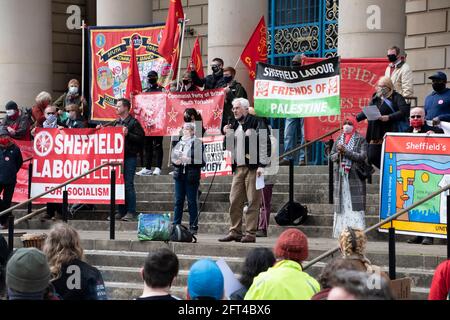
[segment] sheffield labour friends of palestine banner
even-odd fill
[[[91,121],[110,121],[116,119],[116,115],[114,107],[117,99],[124,97],[127,86],[127,81],[131,57],[131,40],[134,36],[134,44],[143,88],[148,87],[147,78],[148,71],[155,70],[160,76],[159,80],[161,85],[165,86],[172,80],[174,72],[171,65],[167,63],[165,59],[158,54],[158,46],[161,40],[164,25],[153,25],[142,27],[89,27],[89,34],[90,98],[91,111],[90,116]]]
[[[329,59],[310,65],[297,68],[274,66],[262,63],[258,63],[255,85],[255,110],[258,116],[277,118],[296,118],[338,115],[340,114],[340,102],[339,57]]]
[[[203,138],[206,166],[202,168],[201,177],[203,179],[214,176],[232,176],[232,169],[231,154],[229,151],[223,150],[223,146],[224,136],[207,136]]]
[[[178,136],[184,122],[184,111],[188,108],[195,108],[202,116],[204,126],[208,134],[213,135],[221,134],[220,126],[222,119],[225,94],[224,89],[209,90],[188,92],[172,93],[144,93],[133,96],[133,111],[136,118],[141,124],[144,129],[147,136]]]
[[[376,84],[380,77],[384,75],[389,62],[384,58],[357,58],[353,59],[340,59],[341,79],[340,91],[341,101],[341,115],[322,116],[315,118],[307,118],[304,125],[305,135],[305,139],[311,141],[323,135],[336,128],[340,127],[340,118],[349,115],[355,115],[362,111],[362,108],[369,105],[373,94],[376,90]],[[301,60],[304,65],[308,65],[324,59],[305,57]],[[364,136],[367,129],[367,122],[360,122],[358,128],[359,132]],[[339,134],[339,132],[333,136],[334,141]],[[329,140],[331,137],[327,137],[323,140]]]
[[[28,172],[30,161],[26,161],[28,162],[24,162],[21,168],[17,174],[17,181],[14,192],[13,198],[13,202],[18,203],[24,202],[24,201],[28,200]],[[20,148],[23,160],[26,160],[34,156],[34,152],[33,145],[31,141],[24,141],[14,140],[15,144]]]
[[[408,207],[450,183],[450,136],[435,135],[415,134],[388,133],[383,146],[381,185],[380,218],[385,219],[397,212]],[[446,212],[447,194],[444,192],[398,218],[394,223],[395,230],[401,234],[438,237],[445,238],[447,225]],[[390,222],[379,230],[384,231],[389,228]]]
[[[34,142],[35,157],[33,161],[32,190],[32,196],[38,195],[58,185],[76,177],[104,163],[111,162],[122,162],[124,158],[124,137],[122,128],[87,129],[70,129],[66,130],[52,129],[38,129]],[[67,186],[69,203],[110,204],[110,172],[112,168],[107,166]],[[117,204],[124,204],[124,180],[120,169],[116,166],[116,198]],[[63,190],[60,189],[40,199],[38,203],[45,203],[50,202],[61,203]]]

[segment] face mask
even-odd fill
[[[232,76],[224,76],[223,78],[225,81],[227,83],[231,82],[233,80]]]
[[[15,116],[13,115],[17,112],[14,110],[7,110],[6,113],[8,117],[10,117]]]
[[[78,87],[70,87],[69,89],[69,93],[73,95],[77,94],[78,92]]]
[[[213,65],[211,68],[213,72],[214,73],[218,73],[221,69],[218,65]]]
[[[68,116],[70,120],[76,120],[77,118],[77,114],[75,112],[71,112],[67,114],[70,116]]]
[[[46,115],[46,118],[47,122],[52,123],[57,121],[57,119],[56,115]]]
[[[446,84],[444,83],[433,83],[432,86],[433,90],[437,92],[441,92],[442,91],[446,88]]]
[[[187,86],[192,82],[190,80],[183,80],[183,85]]]
[[[380,97],[387,97],[388,93],[389,93],[389,89],[387,88],[378,88],[377,91],[377,95]]]
[[[349,134],[353,132],[353,128],[355,128],[351,125],[345,124],[343,127],[343,131],[345,134]]]
[[[149,80],[148,78],[149,82],[151,85],[155,85],[157,82],[157,78],[149,78]]]
[[[391,55],[387,55],[389,61],[392,63],[397,61],[397,56],[394,54],[389,54]]]
[[[423,120],[421,119],[414,118],[416,119],[410,119],[410,125],[414,128],[421,128],[423,125]]]

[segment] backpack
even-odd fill
[[[275,217],[276,223],[281,226],[287,226],[292,225],[297,226],[306,222],[308,211],[307,207],[297,202],[288,202],[280,209]]]
[[[170,241],[177,242],[183,242],[196,243],[197,241],[196,237],[184,226],[178,224],[173,226],[170,235]]]

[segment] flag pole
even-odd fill
[[[180,49],[179,60],[178,64],[177,81],[177,91],[179,90],[180,80],[180,74],[182,58],[183,49],[185,32],[186,18],[186,14],[184,14],[184,16],[182,24],[182,31]]]
[[[234,69],[236,69],[240,61],[241,57],[238,57],[238,58],[234,67]]]
[[[85,77],[85,20],[82,20],[82,26],[81,24],[82,34],[82,79],[81,92],[81,96],[84,97]]]

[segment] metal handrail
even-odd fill
[[[0,213],[0,217],[5,215],[23,206],[33,202],[33,201],[43,197],[44,196],[77,181],[84,177],[93,173],[107,166],[122,166],[122,162],[109,162],[98,166],[94,168],[79,176],[65,182],[41,194],[27,200],[12,207],[8,208],[8,209],[1,212]]]
[[[404,214],[420,205],[433,198],[450,189],[450,184],[449,184],[421,200],[413,204],[409,207],[398,212],[386,219],[364,230],[364,234],[374,230],[386,224]],[[318,262],[340,250],[340,246],[330,250],[312,260],[306,264],[303,268],[304,271],[309,268]]]

